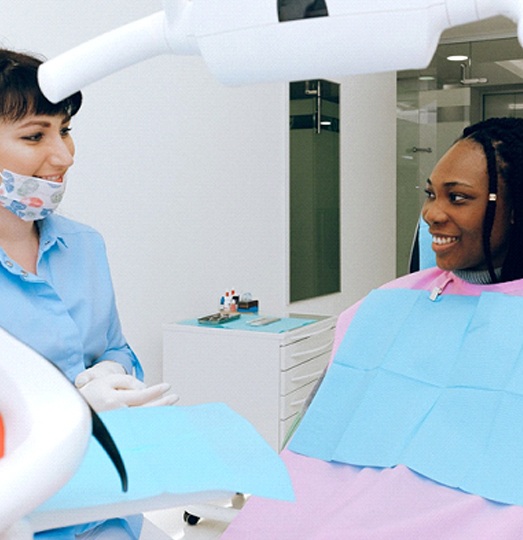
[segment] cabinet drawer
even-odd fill
[[[315,357],[308,361],[298,365],[286,371],[282,371],[280,375],[280,395],[284,396],[312,382],[315,382],[322,374],[330,359],[330,351]]]
[[[315,385],[315,381],[312,382],[285,396],[280,397],[280,419],[283,420],[287,419],[292,416],[301,411],[307,399]]]
[[[326,354],[330,355],[334,339],[334,328],[328,328],[311,334],[303,339],[281,347],[281,369],[284,371],[319,356]]]

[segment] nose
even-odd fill
[[[442,206],[438,200],[433,200],[427,199],[422,208],[422,217],[426,223],[430,226],[431,225],[443,223],[447,220],[447,215]]]
[[[74,144],[70,138],[64,139],[61,137],[56,137],[52,142],[49,155],[49,162],[55,167],[68,169],[74,162]]]

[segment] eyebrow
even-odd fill
[[[24,128],[36,126],[47,128],[51,126],[51,124],[49,121],[41,120],[28,120],[28,121],[24,123],[19,126],[20,128]],[[67,116],[62,120],[61,125],[67,124],[71,119],[71,118]]]
[[[36,126],[47,127],[51,126],[49,122],[39,121],[30,121],[18,126],[23,129],[24,128]]]
[[[475,187],[470,184],[466,182],[454,181],[447,181],[443,183],[444,187],[449,187],[462,186],[471,188]],[[432,186],[432,182],[429,177],[426,181],[426,183]]]

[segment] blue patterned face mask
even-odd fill
[[[65,190],[65,179],[61,182],[54,182],[35,177],[21,175],[4,169],[0,174],[1,178],[0,191],[0,205],[9,210],[24,221],[33,221],[45,218],[57,208],[63,197]]]

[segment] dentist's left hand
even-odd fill
[[[120,364],[114,361],[108,360],[104,360],[97,363],[93,366],[82,371],[75,379],[75,385],[78,389],[84,386],[93,379],[103,377],[110,374],[126,374],[125,368]]]
[[[134,376],[125,374],[123,367],[115,362],[109,361],[103,361],[79,374],[74,383],[94,410],[98,412],[122,407],[145,406],[159,406],[172,405],[178,401],[179,397],[175,394],[165,394],[172,388],[165,382],[148,387]]]

